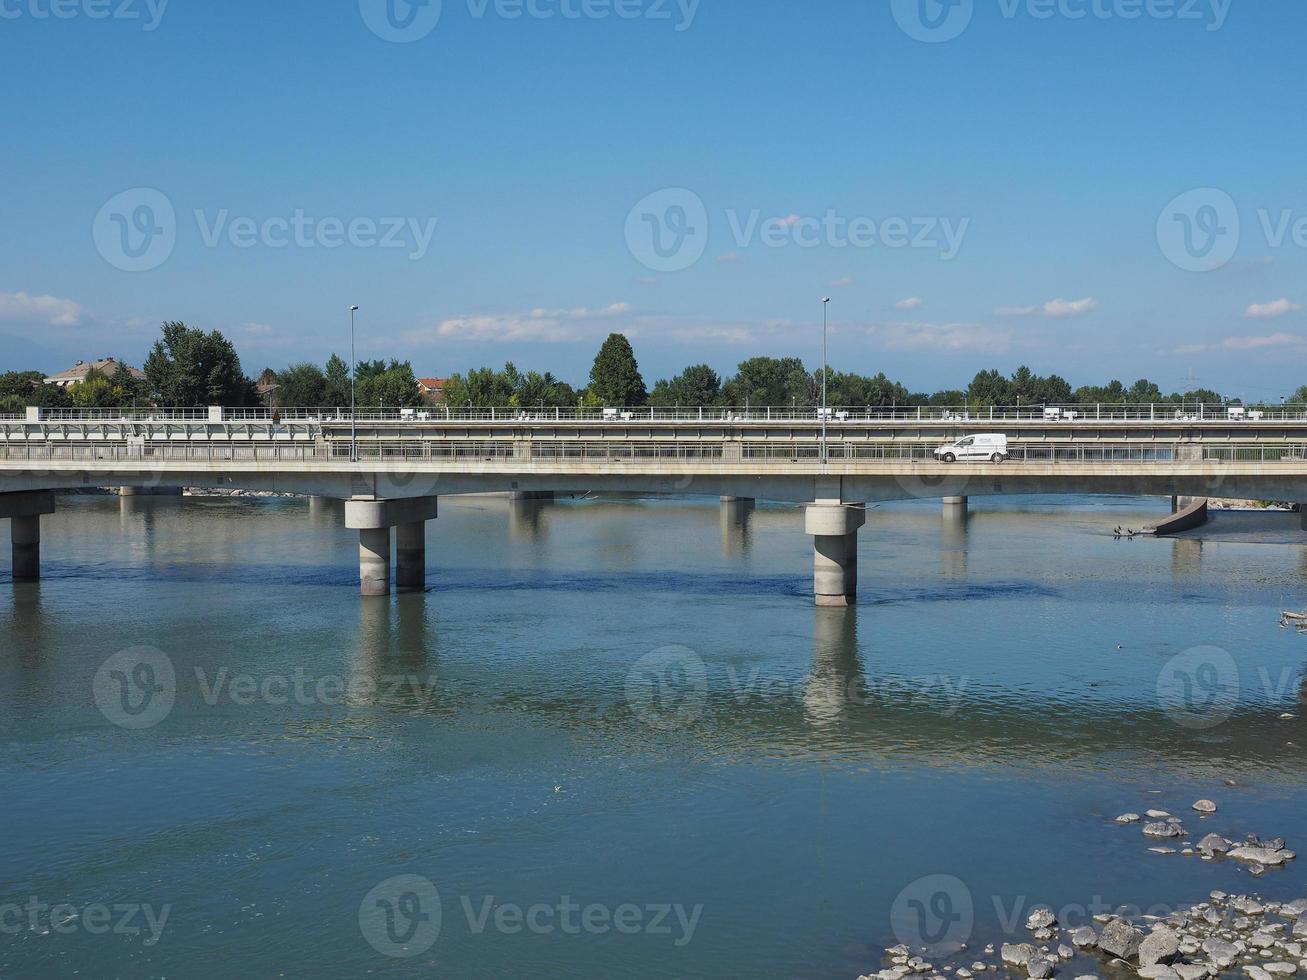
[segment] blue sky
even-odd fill
[[[0,370],[114,354],[139,364],[165,318],[222,330],[236,341],[248,372],[348,349],[348,305],[359,303],[359,355],[408,357],[424,377],[509,360],[581,382],[604,334],[627,331],[649,380],[703,360],[724,371],[755,352],[820,359],[820,298],[831,295],[831,363],[846,370],[883,371],[918,390],[962,386],[981,367],[1058,371],[1075,383],[1148,376],[1169,389],[1197,382],[1248,398],[1275,398],[1307,382],[1307,201],[1300,65],[1307,8],[1295,0],[626,0],[454,0],[418,8],[401,1],[0,0],[0,58],[7,82],[0,208]]]

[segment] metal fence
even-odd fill
[[[967,425],[990,423],[1105,424],[1197,424],[1283,422],[1307,423],[1307,405],[1174,404],[1100,404],[1013,406],[893,406],[827,409],[825,418],[832,423],[914,422]],[[539,424],[566,422],[646,424],[652,422],[791,423],[820,423],[823,412],[814,406],[784,406],[588,408],[433,406],[412,409],[359,407],[351,417],[361,423],[411,423],[458,422],[509,424]],[[135,421],[139,422],[210,421],[209,408],[180,408],[42,409],[40,421],[60,422]],[[223,408],[219,421],[308,421],[331,425],[349,425],[352,411],[347,407],[316,408]],[[24,421],[23,412],[0,413],[0,421]]]
[[[356,445],[359,460],[468,461],[531,464],[535,463],[589,461],[633,462],[673,460],[752,464],[817,463],[821,458],[821,444],[815,441],[750,443],[728,442],[654,442],[611,440],[536,440],[528,442],[460,440],[365,440]],[[175,462],[318,461],[325,465],[350,463],[351,443],[340,439],[325,445],[278,443],[243,445],[209,443],[140,445],[0,443],[0,461]],[[1206,462],[1307,463],[1307,443],[1230,444],[1172,443],[1156,444],[1014,443],[1009,446],[1008,465],[1044,463],[1135,463],[1180,464]],[[831,463],[934,462],[932,443],[831,443],[827,450]],[[951,465],[963,467],[975,464],[964,460]]]

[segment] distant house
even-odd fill
[[[447,379],[431,378],[422,378],[417,381],[420,394],[428,404],[438,404],[442,401],[444,385]]]
[[[46,378],[44,383],[65,388],[82,381],[90,371],[97,370],[111,379],[121,367],[125,368],[136,380],[145,380],[144,372],[131,366],[117,362],[115,358],[109,357],[91,362],[79,361],[71,368]]]

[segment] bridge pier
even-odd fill
[[[865,509],[836,503],[818,503],[807,507],[805,514],[805,529],[814,539],[814,592],[816,605],[824,607],[844,607],[856,604],[857,586],[857,561],[858,557],[857,532],[866,522]]]
[[[1307,502],[1301,502],[1298,506],[1301,526],[1303,530],[1307,531]]]
[[[525,491],[515,490],[509,492],[509,497],[510,501],[553,501],[555,498],[555,491]]]
[[[0,519],[8,518],[11,524],[12,578],[14,582],[34,582],[40,580],[40,517],[55,512],[55,498],[53,492],[40,492],[0,494]]]
[[[396,584],[400,592],[425,590],[425,522],[438,516],[437,497],[394,499],[354,498],[345,502],[345,527],[360,530],[360,591],[363,596],[387,596],[391,594],[391,528],[398,528],[398,568]]]
[[[943,510],[945,518],[957,519],[966,517],[969,510],[969,498],[965,496],[947,496],[943,498]]]
[[[426,521],[422,520],[398,525],[396,531],[396,587],[399,592],[423,592],[426,587]]]

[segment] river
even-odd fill
[[[1292,514],[1216,514],[1210,527],[1175,540],[1114,540],[1115,525],[1142,526],[1165,510],[1165,501],[1087,497],[975,500],[966,524],[943,522],[937,500],[874,507],[861,534],[860,606],[848,611],[812,607],[811,549],[798,508],[763,504],[734,520],[715,500],[612,498],[512,504],[500,498],[445,498],[428,534],[429,593],[366,601],[357,594],[357,534],[343,529],[340,511],[293,499],[65,497],[43,527],[44,581],[12,587],[0,567],[0,770],[6,830],[0,837],[0,976],[178,977],[440,976],[853,978],[879,967],[881,949],[911,936],[923,907],[972,947],[1016,935],[1009,920],[1038,902],[1066,909],[1198,902],[1213,888],[1291,898],[1307,892],[1293,863],[1255,880],[1236,862],[1152,853],[1139,828],[1112,822],[1121,812],[1170,809],[1197,832],[1262,833],[1307,848],[1307,731],[1302,720],[1307,639],[1277,628],[1279,610],[1307,606],[1307,537]],[[1202,819],[1188,807],[1204,797],[1220,810]],[[151,696],[116,701],[117,684]]]

